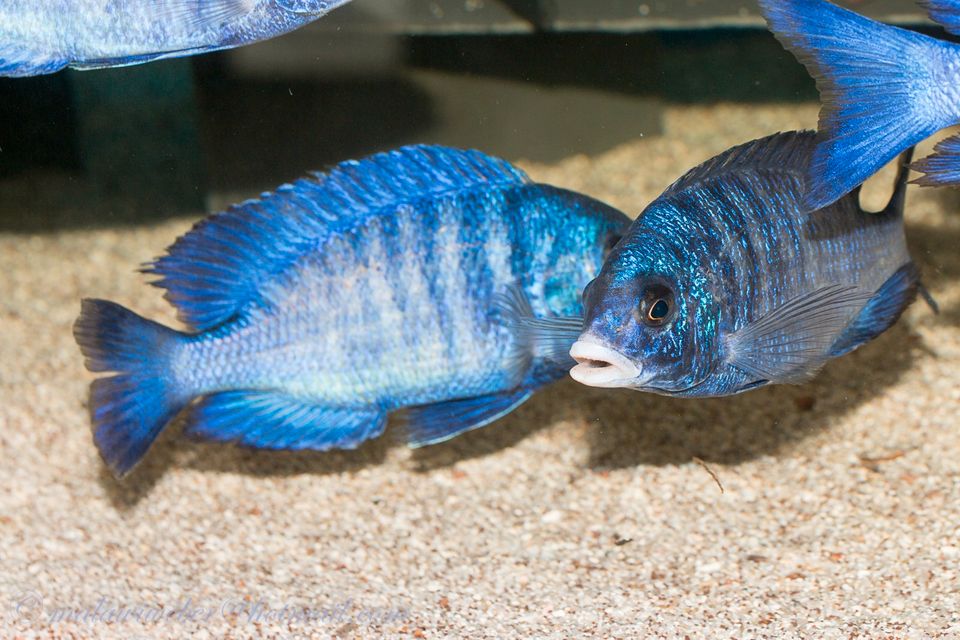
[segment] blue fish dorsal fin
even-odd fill
[[[702,184],[729,175],[743,172],[771,170],[783,172],[795,172],[802,175],[807,171],[815,143],[815,132],[803,130],[778,133],[736,146],[706,161],[685,173],[664,191],[661,198],[666,198]]]
[[[490,187],[525,184],[530,182],[526,174],[505,161],[474,150],[461,150],[439,146],[415,145],[375,155],[365,159],[342,162],[322,179],[323,205],[331,210],[363,216],[380,209],[403,203],[471,189],[480,186]]]
[[[533,393],[531,389],[522,388],[513,391],[413,407],[407,411],[405,418],[409,446],[416,448],[446,441],[464,432],[482,427],[511,412],[526,401]]]
[[[726,337],[726,360],[732,365],[760,379],[775,383],[799,383],[807,381],[817,373],[830,355],[830,348],[844,329],[872,295],[854,286],[828,285],[791,299]]]
[[[527,176],[507,162],[481,153],[434,146],[411,146],[338,165],[328,174],[316,174],[204,219],[172,245],[164,256],[144,266],[144,272],[160,277],[153,284],[166,290],[165,296],[178,310],[180,320],[202,332],[225,322],[251,306],[263,302],[267,286],[286,271],[296,260],[331,236],[357,227],[373,215],[390,215],[400,205],[480,188],[494,188],[529,183]]]

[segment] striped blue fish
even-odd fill
[[[871,215],[860,209],[857,189],[829,207],[810,212],[802,206],[805,173],[816,145],[813,132],[788,132],[737,146],[687,172],[645,209],[607,259],[600,274],[584,291],[585,328],[570,353],[579,363],[570,373],[575,380],[596,387],[625,387],[674,396],[725,396],[770,384],[806,382],[829,360],[850,352],[888,329],[923,288],[904,239],[903,212],[908,157],[903,158],[892,198],[883,212]]]
[[[79,70],[132,65],[158,59],[184,56],[240,46],[281,35],[315,20],[350,0],[0,0],[0,76],[19,77],[52,73],[68,66]]]
[[[577,193],[537,183],[506,162],[480,153],[432,146],[414,146],[339,165],[327,175],[313,175],[200,222],[146,268],[191,330],[182,333],[142,318],[115,303],[85,299],[73,332],[92,372],[114,372],[92,382],[90,402],[95,441],[109,468],[123,476],[142,458],[165,425],[184,410],[187,432],[209,440],[235,442],[255,448],[297,450],[350,449],[383,432],[388,414],[404,407],[410,444],[417,446],[444,440],[497,419],[524,402],[538,388],[565,375],[573,363],[567,352],[581,329],[581,290],[598,272],[605,254],[628,227],[628,218],[610,207]]]

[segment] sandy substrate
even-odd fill
[[[354,452],[323,454],[264,453],[189,442],[167,433],[133,476],[119,484],[106,473],[91,442],[84,398],[90,380],[69,331],[83,295],[110,298],[160,320],[173,322],[172,310],[133,268],[158,253],[193,221],[184,218],[148,226],[38,234],[0,233],[0,555],[0,636],[138,638],[459,637],[960,638],[960,195],[912,188],[908,204],[908,234],[917,261],[943,310],[938,317],[918,303],[885,336],[831,365],[809,386],[764,389],[733,398],[697,401],[589,389],[567,381],[550,388],[503,421],[442,445],[411,453],[389,435]],[[582,190],[635,213],[684,170],[730,145],[767,133],[815,124],[815,106],[671,108],[663,137],[635,140],[598,157],[573,157],[555,166],[524,165],[536,179]]]

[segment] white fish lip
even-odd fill
[[[583,336],[570,348],[570,354],[579,364],[572,368],[570,372],[571,377],[578,382],[590,386],[608,388],[633,387],[643,370],[638,367],[627,358],[616,351],[593,341],[588,337]]]

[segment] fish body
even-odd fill
[[[10,0],[0,0],[0,76],[31,76],[52,73],[68,66],[83,69],[124,66],[162,58],[177,57],[240,46],[275,37],[311,22],[350,0]]]
[[[802,206],[804,175],[816,143],[813,132],[788,132],[737,146],[688,172],[645,209],[607,259],[598,277],[584,291],[585,326],[570,354],[580,362],[570,373],[576,380],[593,386],[624,387],[677,396],[725,396],[772,383],[798,383],[810,379],[828,359],[851,351],[891,326],[918,292],[919,276],[905,245],[902,221],[906,168],[902,167],[894,195],[884,212],[870,215],[859,208],[856,191],[824,209],[808,213]]]
[[[819,209],[842,197],[903,151],[945,127],[960,123],[960,45],[872,20],[822,0],[760,0],[760,4],[771,30],[786,48],[802,62],[817,82],[822,104],[818,129],[819,140],[808,174],[809,190],[804,202],[808,209]],[[916,181],[922,185],[960,185],[960,137],[954,136],[939,144],[932,155],[916,163],[913,168],[926,174]],[[952,34],[960,34],[960,3],[955,0],[923,0],[930,16]]]
[[[92,383],[91,404],[96,443],[110,468],[123,475],[142,457],[165,423],[187,406],[187,432],[204,438],[274,449],[352,448],[383,431],[387,413],[406,407],[410,442],[417,445],[440,441],[492,421],[526,400],[536,389],[565,375],[572,363],[567,353],[579,330],[578,322],[555,349],[512,328],[513,312],[534,318],[581,316],[580,291],[598,272],[604,255],[628,227],[626,216],[599,202],[572,192],[533,182],[506,162],[471,151],[415,146],[340,165],[329,174],[313,176],[204,220],[148,267],[192,331],[182,334],[141,318],[111,302],[86,300],[74,331],[90,370],[116,372]]]

